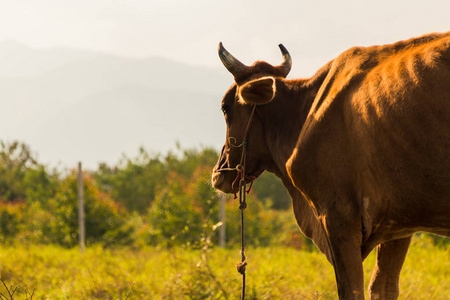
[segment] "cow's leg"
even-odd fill
[[[411,237],[389,241],[377,246],[377,260],[369,287],[370,299],[376,300],[387,299],[385,300],[397,299],[399,294],[399,288],[398,288],[400,273],[404,261],[411,241]]]
[[[327,217],[324,222],[329,240],[329,244],[332,251],[332,261],[334,266],[337,283],[339,299],[364,299],[364,286],[363,269],[361,249],[361,233],[353,230],[349,227],[342,227],[342,223],[339,220]]]

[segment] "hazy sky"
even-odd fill
[[[243,62],[249,64],[258,59],[266,60],[275,64],[281,60],[277,44],[282,42],[292,54],[294,62],[293,74],[301,76],[310,75],[324,63],[351,46],[388,43],[434,31],[450,31],[450,0],[409,0],[405,1],[385,0],[372,1],[358,0],[277,1],[271,0],[232,1],[198,0],[125,0],[121,1],[107,0],[38,0],[24,1],[0,0],[0,40],[11,39],[36,47],[68,46],[113,53],[134,57],[160,56],[192,64],[221,67],[216,50],[219,41],[223,41],[225,46]]]

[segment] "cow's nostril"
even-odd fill
[[[221,157],[221,159],[219,163],[219,169],[222,169],[228,166],[226,166],[227,162],[228,161],[224,158],[226,157]]]
[[[225,153],[225,144],[222,148],[221,153],[218,164],[217,165],[219,170],[225,168],[227,163],[227,161]]]

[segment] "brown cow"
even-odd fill
[[[243,65],[219,44],[219,55],[226,68],[233,74],[235,82],[223,97],[222,107],[227,125],[227,138],[220,157],[213,171],[212,180],[214,187],[226,193],[236,192],[237,187],[232,184],[237,175],[235,168],[240,162],[243,146],[246,146],[245,176],[249,181],[266,170],[275,174],[280,178],[292,197],[294,214],[301,231],[313,240],[334,267],[340,299],[364,299],[362,262],[373,248],[377,247],[377,260],[369,288],[370,299],[396,299],[399,293],[398,286],[399,275],[413,232],[424,231],[450,236],[450,33],[428,35],[390,45],[351,48],[321,68],[311,79],[285,79],[291,68],[291,58],[286,49],[280,45],[284,60],[280,67],[259,61],[250,66]],[[250,117],[254,106],[256,112]],[[247,123],[251,125],[246,134]]]

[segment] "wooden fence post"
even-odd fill
[[[225,248],[226,244],[226,204],[226,196],[224,193],[220,193],[219,206],[219,220],[222,224],[219,228],[219,247]]]
[[[79,244],[80,250],[83,254],[84,253],[85,247],[85,227],[84,206],[84,192],[83,179],[82,166],[80,161],[78,164],[78,197],[78,212],[79,234]]]

